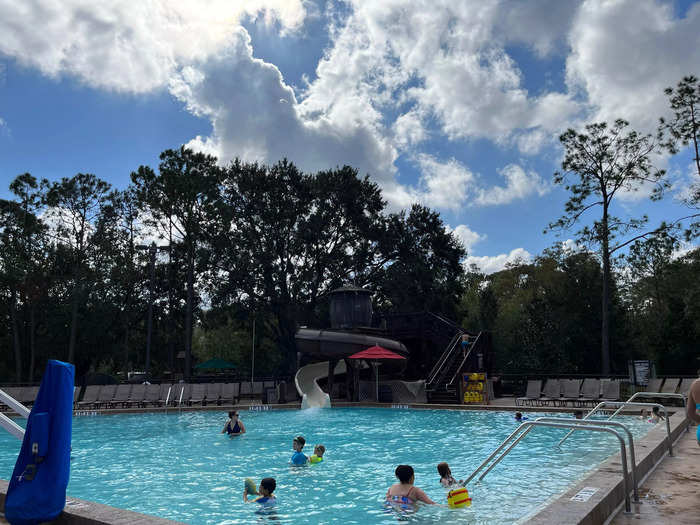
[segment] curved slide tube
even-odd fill
[[[302,398],[301,409],[316,407],[327,408],[331,408],[331,403],[329,395],[322,390],[316,381],[328,376],[329,361],[314,363],[300,368],[295,375],[295,385],[298,392]],[[346,367],[345,362],[341,360],[337,364],[334,370],[334,374],[342,374],[346,372]]]

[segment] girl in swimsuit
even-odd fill
[[[221,433],[227,433],[231,437],[240,435],[246,432],[245,427],[243,423],[239,418],[237,411],[232,411],[228,413],[229,419]]]
[[[414,471],[412,467],[408,465],[400,465],[395,469],[395,474],[399,482],[389,487],[386,496],[386,502],[393,507],[396,507],[402,510],[415,510],[415,503],[420,501],[429,504],[437,504],[431,500],[423,490],[414,486]]]

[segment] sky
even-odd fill
[[[568,128],[582,129],[586,123],[625,118],[638,132],[655,133],[659,117],[671,115],[663,90],[690,74],[700,75],[700,3],[683,0],[367,0],[206,0],[152,0],[144,3],[127,0],[0,0],[0,197],[9,198],[8,184],[21,172],[53,180],[89,171],[123,190],[139,165],[157,166],[160,151],[185,145],[217,156],[223,164],[235,158],[273,163],[285,156],[309,173],[349,164],[379,184],[392,212],[420,203],[436,210],[469,251],[465,264],[475,264],[489,274],[516,260],[529,260],[554,243],[572,244],[573,232],[543,234],[544,228],[562,214],[568,193],[552,181],[563,155],[557,137]],[[678,198],[696,180],[688,148],[675,156],[654,156],[655,166],[667,169],[673,187],[662,202],[651,203],[645,190],[620,196],[614,212],[622,217],[648,215],[652,225],[688,214]]]

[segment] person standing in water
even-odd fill
[[[229,419],[226,424],[221,433],[227,433],[231,437],[240,435],[246,432],[245,427],[243,423],[240,419],[237,411],[231,411],[228,413]]]

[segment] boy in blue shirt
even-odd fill
[[[273,493],[276,487],[276,480],[273,478],[263,478],[260,483],[257,493],[260,497],[257,498],[251,501],[263,505],[270,505],[275,503],[276,499]],[[245,488],[243,498],[246,503],[250,501],[248,498],[249,494],[248,487]]]
[[[305,438],[302,436],[297,436],[293,441],[293,445],[294,453],[291,458],[291,463],[294,465],[305,465],[308,461],[308,457],[301,452],[305,444]]]

